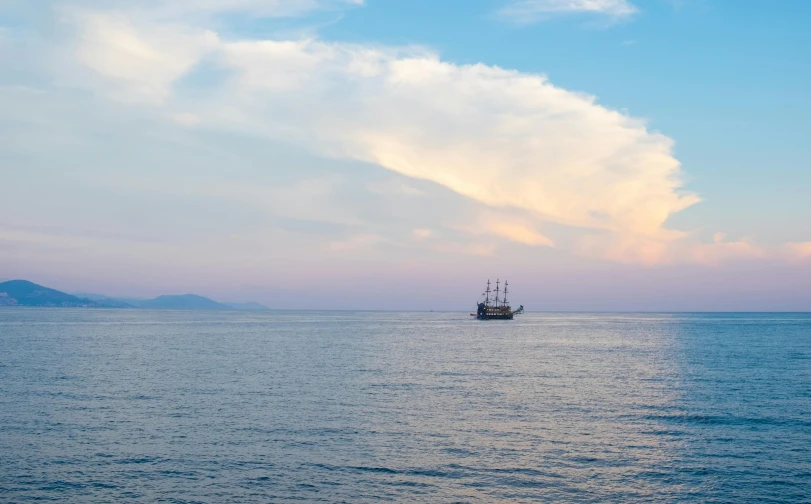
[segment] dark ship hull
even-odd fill
[[[478,320],[512,320],[514,317],[514,313],[510,310],[491,310],[489,309],[475,315]]]
[[[523,313],[523,304],[516,310],[512,310],[507,300],[508,288],[507,282],[504,282],[503,299],[499,297],[501,290],[499,286],[500,282],[497,279],[495,291],[491,291],[490,286],[490,281],[488,280],[486,292],[483,294],[484,300],[477,303],[477,312],[470,315],[475,317],[479,320],[512,320],[515,314]],[[496,296],[490,296],[494,292]]]

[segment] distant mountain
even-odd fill
[[[223,303],[226,305],[234,309],[244,311],[260,311],[269,310],[269,308],[265,306],[255,302],[250,302],[246,303]]]
[[[192,294],[186,294],[184,295],[165,295],[149,300],[139,301],[137,306],[140,308],[151,309],[167,309],[190,310],[232,310],[233,308],[225,304],[220,303],[204,297]]]
[[[16,306],[18,301],[14,298],[9,297],[7,293],[3,292],[0,292],[0,306]]]
[[[13,280],[0,283],[0,306],[80,307],[109,308],[127,308],[189,310],[268,310],[268,308],[258,303],[221,303],[195,294],[175,295],[164,295],[150,300],[122,298],[114,298],[99,294],[85,293],[68,294],[23,280]]]
[[[127,304],[135,308],[139,308],[142,306],[140,304],[150,300],[139,299],[133,298],[113,298],[107,297],[106,299],[111,301],[115,301]]]
[[[97,303],[88,299],[84,299],[59,291],[52,289],[23,280],[13,280],[0,283],[0,305],[11,306],[67,307],[98,307]]]
[[[110,308],[136,308],[135,304],[131,303],[126,300],[108,297],[103,295],[90,293],[73,293],[74,296],[84,299],[88,299],[96,303],[99,307]]]
[[[153,299],[114,298],[98,294],[86,293],[73,293],[77,296],[94,301],[105,307],[154,309],[180,309],[203,310],[267,310],[268,308],[257,303],[219,303],[208,298],[193,294],[179,295],[166,295]]]
[[[84,299],[88,299],[93,301],[97,301],[106,299],[110,299],[107,296],[99,294],[80,292],[71,292],[70,294],[77,297]]]

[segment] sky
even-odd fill
[[[65,291],[139,298],[192,292],[223,301],[258,301],[282,309],[471,309],[487,280],[509,279],[514,301],[536,311],[811,311],[811,31],[811,3],[801,1],[641,0],[0,0],[0,279],[23,278]]]

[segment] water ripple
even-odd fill
[[[353,313],[327,312],[214,313],[99,310],[25,310],[10,308],[0,312],[0,501],[133,502],[459,502],[748,502],[811,503],[811,316],[800,314],[529,314],[508,324],[479,324],[462,314]]]

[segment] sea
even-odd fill
[[[466,313],[346,312],[225,312],[0,308],[0,501],[319,503],[406,502],[469,503],[514,502],[811,503],[811,314],[720,313],[688,314],[527,313],[511,321],[475,321]]]

